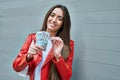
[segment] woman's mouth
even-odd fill
[[[50,24],[51,27],[56,27],[56,25],[54,24]]]

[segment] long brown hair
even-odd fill
[[[50,9],[47,13],[44,19],[43,25],[41,31],[46,31],[47,27],[47,20],[52,11],[56,8],[61,8],[63,12],[63,18],[64,16],[63,20],[63,23],[61,27],[56,35],[56,36],[60,37],[63,41],[64,42],[64,46],[62,50],[62,56],[64,59],[65,60],[66,60],[70,52],[70,44],[69,46],[70,38],[70,31],[71,23],[70,16],[68,10],[65,6],[61,5],[56,5],[51,8]],[[51,62],[51,66],[49,76],[49,80],[60,80],[60,77],[56,70],[56,68],[54,64],[52,63],[54,62]]]

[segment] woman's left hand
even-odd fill
[[[63,41],[60,37],[51,37],[52,42],[53,46],[53,52],[56,59],[58,61],[61,56],[61,52],[64,44]]]

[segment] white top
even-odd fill
[[[34,79],[35,80],[41,80],[41,70],[42,66],[46,59],[48,54],[51,49],[52,45],[52,43],[50,39],[48,39],[48,43],[46,49],[46,51],[42,51],[42,59],[40,63],[38,65],[35,70]]]

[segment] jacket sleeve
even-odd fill
[[[63,80],[69,80],[71,78],[72,74],[72,64],[74,52],[74,43],[72,40],[70,43],[71,50],[70,54],[67,59],[67,61],[64,61],[63,57],[61,56],[59,61],[57,62],[55,58],[53,58],[53,61],[56,67],[58,72],[62,79]]]
[[[24,70],[29,63],[26,61],[26,57],[27,53],[28,50],[32,40],[32,38],[29,34],[26,40],[21,49],[16,58],[13,62],[13,68],[16,72],[20,72],[20,71]]]

